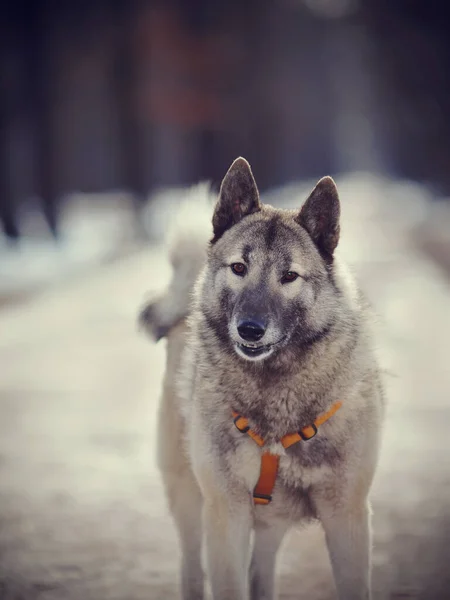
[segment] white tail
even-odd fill
[[[201,183],[192,187],[186,191],[186,196],[178,206],[169,227],[167,238],[167,246],[169,258],[173,269],[172,278],[166,290],[148,303],[141,311],[139,315],[139,325],[156,341],[166,336],[172,327],[188,315],[192,289],[205,261],[208,242],[212,239],[213,235],[211,220],[215,198],[208,183]]]

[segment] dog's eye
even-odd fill
[[[282,282],[283,284],[295,281],[299,276],[296,272],[291,271],[287,271],[283,276],[281,280],[281,284]]]
[[[244,276],[247,270],[246,266],[244,264],[240,263],[235,263],[231,264],[231,269],[233,273],[239,276]]]

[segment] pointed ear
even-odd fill
[[[213,216],[213,226],[214,236],[212,243],[218,240],[223,234],[228,229],[238,222],[244,217],[257,211],[261,210],[258,190],[249,164],[245,159],[240,157],[234,161],[225,176],[222,182],[218,199]]]
[[[323,178],[319,181],[302,207],[295,219],[309,234],[321,253],[327,257],[331,258],[339,240],[340,226],[339,222],[340,216],[340,204],[336,185],[332,178],[327,176]]]

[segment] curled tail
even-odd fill
[[[215,197],[210,188],[209,184],[201,183],[187,190],[185,199],[177,208],[167,236],[169,258],[173,270],[170,282],[166,290],[146,304],[140,312],[138,319],[139,325],[156,341],[167,335],[171,329],[188,315],[192,289],[205,261],[208,242],[212,237],[212,214]]]

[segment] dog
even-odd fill
[[[140,324],[156,339],[167,336],[167,361],[159,419],[159,466],[180,540],[182,553],[181,590],[183,600],[202,600],[205,594],[201,556],[205,540],[207,572],[214,600],[272,600],[275,596],[275,558],[285,533],[299,521],[319,520],[323,526],[338,596],[342,600],[366,600],[370,598],[371,538],[369,494],[378,459],[385,404],[382,381],[374,349],[371,310],[347,268],[337,256],[340,227],[340,203],[336,186],[331,177],[321,178],[299,210],[282,210],[263,204],[248,161],[237,158],[226,173],[214,208],[208,201],[212,194],[202,187],[204,214],[208,214],[208,223],[200,229],[186,226],[200,213],[186,208],[182,222],[171,243],[172,279],[167,291],[144,307],[139,316]]]

